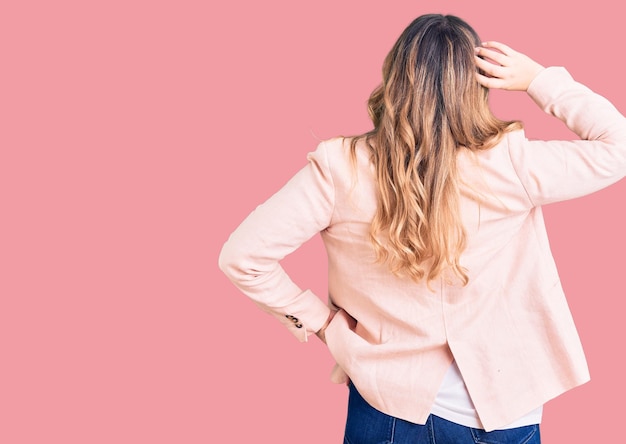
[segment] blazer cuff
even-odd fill
[[[541,108],[547,112],[549,106],[563,89],[568,89],[573,81],[572,77],[564,67],[554,67],[548,67],[539,72],[535,78],[531,82],[527,89],[527,93],[537,104]]]
[[[309,336],[320,330],[324,325],[330,314],[330,309],[322,300],[309,290],[306,290],[299,295],[293,303],[281,308],[272,308],[271,313],[301,342],[307,342]]]

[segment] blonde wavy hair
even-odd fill
[[[466,245],[466,235],[459,210],[459,180],[456,162],[457,153],[462,146],[472,151],[488,149],[497,143],[505,132],[521,128],[521,122],[503,121],[495,117],[488,106],[488,90],[477,82],[474,49],[481,42],[476,32],[462,19],[449,15],[430,14],[418,17],[403,32],[384,61],[382,83],[372,93],[368,102],[368,110],[375,129],[351,139],[351,156],[355,162],[357,141],[364,139],[370,151],[377,178],[378,207],[369,232],[379,262],[388,262],[393,273],[408,276],[419,283],[425,277],[428,283],[449,269],[466,285],[470,278],[458,260]]]

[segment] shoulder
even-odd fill
[[[517,164],[523,155],[523,154],[527,140],[525,132],[522,128],[505,132],[499,142],[490,150],[492,156],[487,156],[498,163],[499,163],[499,168],[506,170],[510,169],[517,174],[518,167]]]
[[[364,139],[360,138],[338,136],[333,138],[320,141],[315,151],[309,153],[308,160],[317,164],[326,171],[331,178],[338,192],[343,189],[350,190],[354,190],[355,185],[364,186],[373,182],[375,175],[369,149]],[[354,140],[354,151],[351,147]]]
[[[521,147],[527,140],[526,135],[524,129],[517,129],[515,130],[509,131],[505,133],[501,142],[505,144],[508,149],[515,149]]]
[[[317,147],[315,152],[318,153],[318,152],[325,156],[334,158],[343,157],[349,153],[351,138],[338,136],[336,137],[320,141]]]
[[[515,129],[501,133],[489,148],[477,150],[460,150],[459,154],[463,158],[469,156],[481,159],[481,163],[500,163],[505,165],[511,163],[510,153],[522,148],[527,139],[523,129]]]
[[[363,139],[356,140],[354,154],[352,151],[352,145],[354,138],[352,137],[337,136],[336,137],[320,141],[315,151],[309,154],[309,160],[313,159],[319,162],[321,161],[328,165],[328,167],[339,172],[347,168],[353,168],[360,163],[367,162],[368,156],[368,151]]]

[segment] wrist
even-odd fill
[[[325,323],[320,329],[318,332],[323,331],[326,329],[332,320],[336,313],[336,311],[335,310],[331,310]]]
[[[328,326],[336,314],[338,312],[335,310],[330,310],[328,317],[326,321],[322,327],[315,333],[324,343],[326,342],[325,337],[325,331]]]

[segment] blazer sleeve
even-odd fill
[[[567,141],[528,141],[520,131],[510,137],[509,151],[513,165],[532,203],[536,206],[579,197],[596,191],[614,183],[626,175],[626,119],[609,101],[573,79],[565,69],[560,67],[545,68],[533,81],[528,88],[528,94],[545,112],[558,118],[583,140]]]
[[[303,291],[293,282],[278,262],[330,224],[334,205],[334,189],[324,142],[313,152],[308,154],[308,164],[295,175],[275,194],[251,213],[232,234],[221,250],[219,261],[220,268],[239,289],[265,311],[273,315],[293,333],[301,342],[305,342],[310,334],[317,332],[325,323],[330,313],[327,304],[309,290]]]

